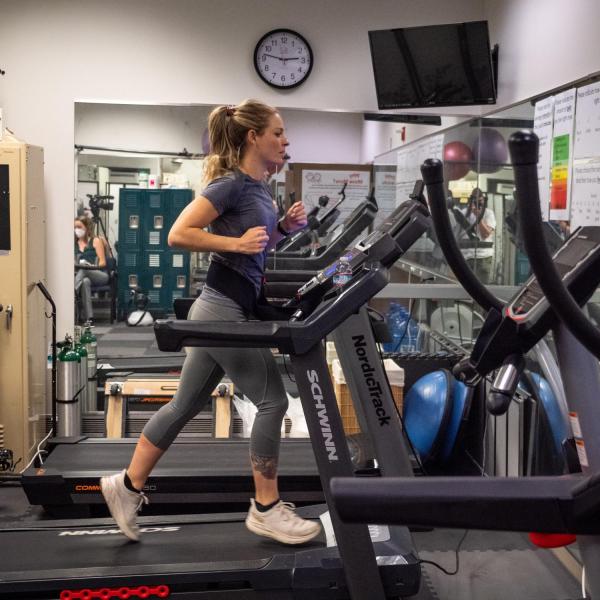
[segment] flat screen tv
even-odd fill
[[[487,21],[472,22],[371,31],[369,37],[379,109],[408,108],[492,104],[496,103],[496,88],[488,30]]]

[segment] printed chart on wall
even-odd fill
[[[595,226],[600,225],[600,84],[599,82],[577,89],[577,108],[575,122],[575,131],[573,173],[573,184],[571,198],[571,230],[578,226],[589,225]]]
[[[339,206],[340,215],[335,224],[341,224],[357,205],[365,200],[369,194],[371,181],[370,172],[366,171],[345,171],[311,169],[302,171],[302,199],[308,211],[312,207],[318,205],[318,201],[321,196],[329,196],[329,207],[339,200],[341,190],[346,182],[345,201]]]
[[[378,211],[374,223],[375,227],[382,221],[393,211],[396,206],[396,167],[391,165],[385,166],[375,166],[374,175],[374,184],[375,196],[378,206]]]
[[[541,212],[543,220],[547,221],[549,217],[551,184],[550,180],[551,168],[551,158],[554,112],[554,96],[536,102],[534,112],[534,130],[539,139],[538,162],[538,180],[540,199]]]
[[[433,158],[442,159],[443,153],[444,135],[440,134],[425,139],[410,145],[405,148],[398,149],[397,154],[396,197],[396,206],[408,199],[413,190],[416,181],[422,179],[420,168],[422,164],[426,159]]]
[[[576,89],[571,89],[555,96],[554,109],[554,127],[552,141],[551,176],[550,211],[549,219],[554,220],[568,220],[570,212],[570,197],[571,191],[573,138],[576,95]]]

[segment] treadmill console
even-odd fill
[[[300,288],[296,293],[296,299],[302,299],[314,290],[331,281],[342,258],[351,264],[353,274],[366,262],[369,256],[380,262],[386,267],[390,267],[429,227],[429,211],[421,200],[408,200],[399,206],[372,232],[356,244],[354,248],[346,251],[344,255],[326,267]]]
[[[554,254],[553,259],[556,268],[567,287],[578,278],[578,274],[588,260],[595,262],[591,256],[600,249],[600,228],[594,227],[582,227]],[[535,318],[538,313],[549,308],[542,291],[535,277],[531,276],[517,295],[506,307],[506,314],[514,320],[518,321]]]
[[[495,309],[490,309],[470,356],[455,367],[454,374],[463,381],[469,384],[475,384],[481,377],[485,376],[505,363],[511,355],[522,356],[534,346],[555,325],[557,318],[545,297],[535,277],[531,276],[519,291],[504,307],[501,313]],[[582,305],[589,299],[600,282],[600,227],[580,227],[553,256],[554,263],[563,280],[576,301]]]
[[[312,291],[326,282],[332,280],[337,268],[337,266],[342,259],[346,260],[352,267],[352,271],[355,272],[357,268],[365,262],[366,258],[366,254],[355,248],[348,251],[337,260],[329,265],[297,290],[296,294],[296,298],[302,298]]]

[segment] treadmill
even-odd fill
[[[335,260],[364,230],[372,224],[378,209],[375,198],[371,195],[355,207],[348,217],[333,231],[325,246],[320,247],[315,255],[311,255],[311,249],[306,249],[302,251],[281,253],[277,252],[267,256],[267,270],[306,270],[315,272],[325,267]]]
[[[12,549],[0,564],[0,598],[84,598],[143,597],[196,598],[208,596],[313,599],[350,598],[354,600],[392,598],[417,594],[420,581],[420,565],[414,553],[409,531],[402,527],[372,527],[342,524],[335,510],[324,506],[299,508],[301,516],[322,519],[326,535],[298,548],[278,545],[245,531],[245,514],[140,518],[144,536],[141,543],[133,544],[124,539],[110,521],[55,522],[6,527],[0,531],[0,545]],[[342,288],[333,288],[332,279],[336,264],[316,276],[299,294],[288,321],[230,323],[182,321],[156,321],[155,328],[158,344],[162,351],[177,351],[186,346],[277,347],[290,355],[309,429],[325,497],[330,501],[329,484],[333,475],[353,476],[353,469],[325,357],[323,338],[363,308],[364,304],[387,285],[389,275],[385,264],[392,264],[430,225],[426,208],[411,200],[400,206],[382,226],[348,254],[354,271],[351,280]],[[362,408],[372,435],[382,474],[409,474],[409,460],[402,464],[396,457],[406,455],[406,446],[398,415],[378,355],[372,355],[363,339],[355,340],[354,363],[371,391]]]
[[[196,505],[216,504],[233,506],[248,502],[254,491],[252,476],[248,464],[248,441],[241,438],[216,440],[211,438],[189,439],[180,434],[154,470],[145,487],[145,492],[151,495],[152,511],[160,505],[165,510],[189,510]],[[49,454],[41,468],[31,467],[22,474],[22,485],[30,504],[43,506],[47,513],[58,518],[87,517],[105,509],[99,486],[99,477],[122,469],[130,461],[137,438],[108,439],[104,438],[54,438],[48,440]],[[308,440],[300,438],[283,438],[281,446],[279,485],[282,499],[300,504],[323,502],[324,496],[313,451]],[[424,200],[422,194],[412,195],[382,222],[374,232],[368,235],[354,247],[358,250],[353,261],[365,261],[372,240],[385,233],[401,243],[402,253],[407,250],[429,224],[428,218],[423,214]],[[314,281],[330,282],[335,262],[317,275]],[[351,442],[353,456],[359,457],[363,452],[363,439],[353,438]],[[347,364],[345,355],[352,350],[337,349],[345,373],[353,373],[353,368]],[[363,311],[356,326],[370,331],[370,320]],[[309,287],[312,299],[321,297],[323,285]],[[353,377],[348,375],[348,384],[354,398],[358,392]],[[360,423],[365,424],[359,407],[356,413]],[[336,334],[336,344],[340,343]]]
[[[600,598],[600,476],[600,423],[598,408],[598,393],[600,389],[600,334],[579,308],[589,299],[600,282],[600,227],[579,227],[551,258],[544,241],[537,176],[538,139],[531,131],[512,134],[509,142],[522,218],[523,238],[534,274],[500,310],[491,309],[470,357],[454,371],[456,376],[471,384],[499,368],[488,399],[493,414],[506,412],[518,384],[524,353],[552,329],[568,403],[573,437],[562,442],[570,467],[568,474],[560,476],[515,477],[389,478],[359,482],[346,477],[332,481],[332,494],[340,516],[348,523],[371,522],[457,528],[534,532],[532,540],[544,547],[554,547],[574,542],[576,534],[591,597]],[[441,161],[425,161],[422,171],[428,189],[431,208],[443,201],[443,171]]]
[[[305,264],[295,261],[287,268],[270,269],[265,272],[265,280],[263,286],[266,298],[288,298],[294,295],[299,286],[309,280],[317,271],[311,271],[313,263],[311,262],[311,258],[307,256]],[[425,202],[423,193],[424,187],[422,180],[416,180],[413,190],[407,198],[422,203]],[[373,195],[371,193],[370,198],[375,202]],[[354,212],[355,212],[361,207],[357,207]]]
[[[343,189],[338,193],[341,197],[328,207],[329,199],[327,196],[320,196],[318,203],[307,215],[307,225],[303,228],[291,234],[279,242],[275,250],[270,251],[270,255],[277,253],[287,253],[293,251],[298,251],[310,244],[314,236],[324,236],[340,215],[339,207],[345,199],[345,190],[347,183],[344,183]]]

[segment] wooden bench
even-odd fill
[[[135,400],[152,404],[164,404],[170,401],[179,387],[179,377],[163,378],[146,378],[141,377],[128,377],[122,380],[110,379],[106,381],[105,386],[105,434],[106,438],[120,438],[125,437],[129,400]],[[227,438],[231,436],[232,422],[232,415],[231,402],[235,388],[231,382],[222,382],[212,391],[213,405],[213,434],[215,438]]]

